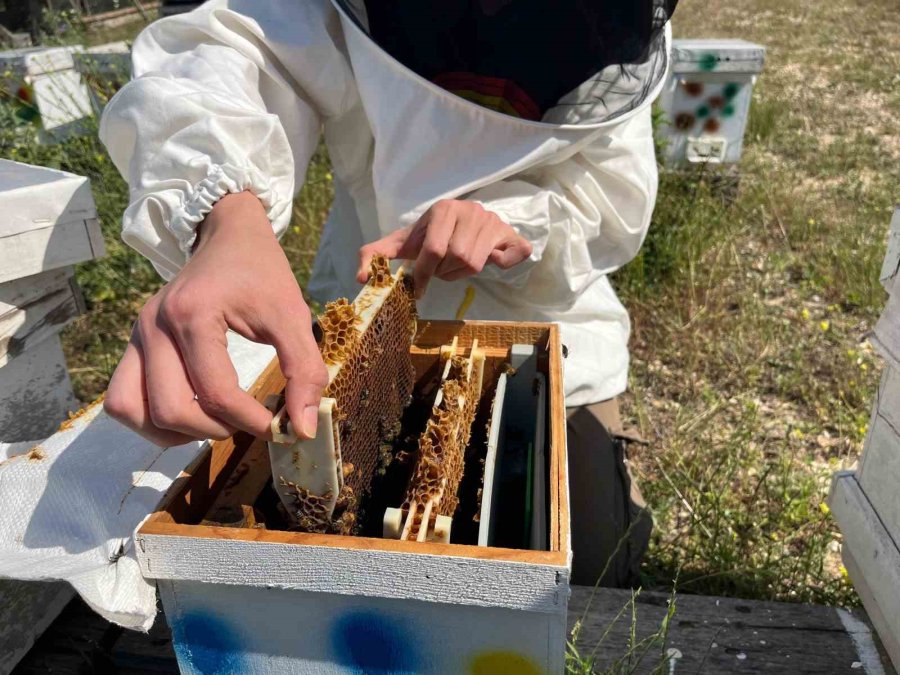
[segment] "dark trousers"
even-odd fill
[[[599,585],[609,587],[638,586],[641,561],[649,543],[652,527],[652,517],[631,474],[626,455],[627,442],[639,438],[622,429],[616,400],[567,409],[568,466],[573,557],[572,584]]]

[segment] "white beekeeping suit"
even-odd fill
[[[467,318],[559,322],[569,355],[566,372],[567,405],[581,405],[611,398],[626,388],[629,320],[605,276],[634,257],[646,233],[655,199],[657,180],[649,107],[663,83],[667,63],[668,27],[654,40],[647,62],[629,69],[609,68],[568,94],[539,121],[522,120],[481,106],[438,87],[394,59],[369,37],[361,1],[350,6],[326,0],[211,0],[195,12],[158,21],[142,33],[133,49],[134,78],[106,107],[100,135],[131,188],[131,203],[124,216],[123,239],[151,260],[161,274],[170,279],[188,260],[196,226],[224,194],[249,190],[260,198],[278,235],[288,227],[292,201],[323,131],[334,168],[336,201],[324,231],[309,292],[320,301],[356,294],[357,251],[362,245],[415,222],[430,205],[442,198],[471,199],[497,214],[533,244],[533,254],[527,262],[506,271],[489,268],[471,280],[477,292]],[[425,318],[452,318],[467,285],[433,280],[418,309]]]

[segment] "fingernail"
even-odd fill
[[[318,406],[310,405],[304,409],[302,417],[302,427],[304,435],[311,439],[315,438],[317,430]]]

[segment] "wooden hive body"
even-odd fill
[[[454,341],[467,353],[475,340],[484,354],[484,382],[497,382],[513,344],[534,345],[547,384],[547,550],[530,550],[285,531],[253,527],[252,501],[271,478],[265,444],[241,434],[216,444],[175,483],[160,508],[140,527],[135,538],[143,576],[157,581],[173,633],[181,672],[280,672],[303,673],[406,672],[450,673],[483,672],[555,673],[563,671],[570,552],[562,357],[558,328],[552,324],[420,321],[410,354],[419,378],[439,367],[441,347]],[[279,392],[285,383],[275,360],[250,390],[260,401]],[[229,519],[238,527],[222,527]]]
[[[900,669],[900,500],[897,495],[900,484],[900,272],[900,206],[893,217],[888,249],[881,280],[890,295],[887,306],[875,329],[873,341],[885,359],[886,366],[873,408],[864,450],[856,471],[843,471],[836,474],[828,501],[843,534],[842,556],[852,581],[895,666]]]

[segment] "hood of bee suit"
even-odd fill
[[[676,0],[336,0],[379,47],[420,76],[468,100],[518,118],[554,124],[595,124],[611,121],[642,105],[664,76],[667,62],[664,28],[675,9]]]

